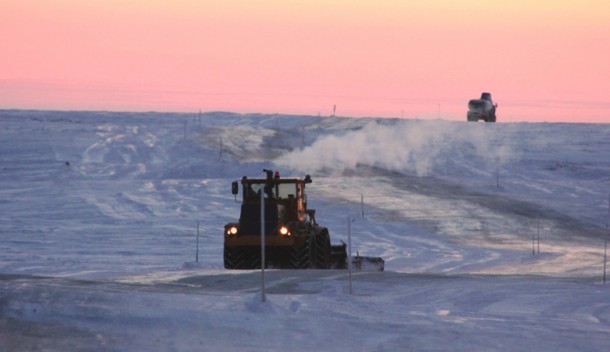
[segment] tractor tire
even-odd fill
[[[290,264],[293,269],[308,269],[313,267],[313,237],[310,233],[302,245],[293,247],[290,254]]]
[[[330,237],[327,231],[324,231],[316,237],[315,242],[315,267],[318,269],[330,269],[331,265],[331,250]]]
[[[260,256],[254,255],[251,251],[241,248],[230,248],[224,247],[224,267],[227,269],[240,269],[244,270],[251,269],[259,269],[261,265],[260,262]]]
[[[224,267],[227,269],[242,269],[248,263],[247,257],[248,257],[246,252],[238,248],[229,248],[225,246],[224,251]]]

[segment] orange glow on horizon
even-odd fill
[[[610,47],[610,4],[600,0],[527,2],[522,0],[499,4],[480,0],[451,1],[447,0],[420,1],[324,0],[260,1],[232,0],[148,1],[6,0],[0,4],[0,33],[4,46],[0,61],[0,108],[174,111],[222,110],[240,112],[319,114],[328,115],[336,103],[341,116],[410,117],[464,119],[467,101],[488,90],[499,103],[498,121],[573,121],[610,122]]]

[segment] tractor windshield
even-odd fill
[[[274,195],[277,196],[275,197],[282,199],[287,199],[291,197],[296,197],[297,195],[296,188],[296,184],[292,183],[279,183],[281,184],[277,184],[275,191],[278,193]]]
[[[264,186],[264,184],[260,184],[250,183],[244,186],[244,198],[247,199],[252,200],[256,200],[260,199],[260,191]]]
[[[298,198],[297,189],[297,184],[293,183],[275,183],[270,191],[271,191],[271,195],[267,194],[267,198],[285,199],[294,198]],[[260,191],[265,187],[265,183],[247,183],[244,188],[244,200],[255,201],[260,200]]]

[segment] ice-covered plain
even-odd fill
[[[6,110],[0,114],[0,351],[205,351],[209,350],[480,351],[607,351],[610,347],[610,284],[603,285],[604,246],[610,220],[610,124],[503,123],[493,124],[424,120],[330,118],[305,116],[216,113],[194,114],[28,111]],[[316,208],[318,221],[329,228],[333,242],[347,241],[347,221],[351,222],[354,252],[386,258],[385,273],[356,272],[350,296],[347,271],[268,271],[267,302],[260,303],[260,274],[256,271],[226,271],[222,265],[222,227],[239,216],[239,207],[230,191],[230,182],[245,176],[259,176],[263,168],[279,169],[284,175],[311,175],[314,181],[307,190],[310,207]],[[197,223],[199,227],[199,261],[195,263]]]

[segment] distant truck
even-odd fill
[[[467,121],[470,122],[476,122],[480,120],[484,120],[486,122],[496,122],[496,112],[497,104],[493,103],[490,93],[484,92],[481,95],[480,99],[476,99],[470,100],[468,104]]]

